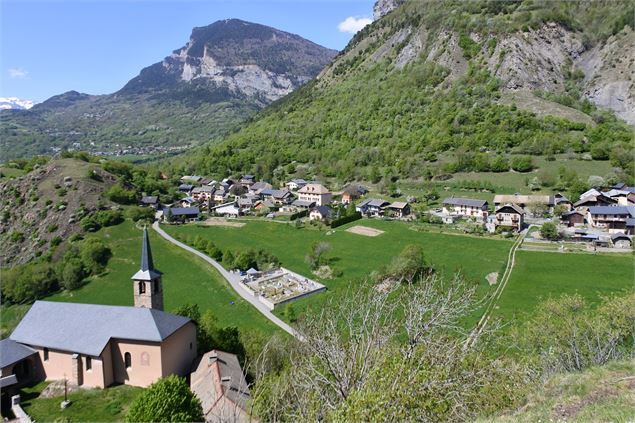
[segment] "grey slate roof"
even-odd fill
[[[384,200],[378,199],[370,199],[366,205],[372,207],[376,207],[380,208],[390,204],[389,202]]]
[[[140,270],[131,278],[134,280],[139,280],[148,281],[152,280],[161,275],[161,272],[155,269],[154,266],[151,251],[148,235],[147,228],[144,228],[142,244],[141,263]]]
[[[143,198],[142,196],[141,203],[144,204],[156,204],[158,201],[158,197],[156,196],[144,196]]]
[[[610,215],[621,215],[630,216],[631,214],[629,207],[625,206],[592,206],[587,210],[593,215],[603,214]]]
[[[312,207],[315,203],[314,201],[302,200],[296,200],[292,202],[292,205],[298,207],[303,207],[308,208]]]
[[[485,200],[473,199],[465,198],[453,197],[451,198],[446,198],[443,202],[443,204],[462,206],[475,207],[483,207],[489,203]]]
[[[170,314],[154,309],[135,307],[40,301],[36,301],[32,306],[11,335],[10,339],[24,344],[95,356],[99,356],[111,338],[160,343],[191,320],[188,318]]]
[[[615,233],[611,235],[611,237],[612,241],[616,241],[621,239],[624,240],[629,240],[630,242],[631,238],[629,236],[624,233]]]
[[[197,216],[200,212],[199,208],[197,207],[186,207],[182,208],[167,208],[163,210],[164,214],[166,214],[168,209],[171,211],[173,216]]]
[[[0,340],[0,368],[6,367],[16,363],[23,359],[32,355],[36,353],[36,351],[29,347],[18,343],[8,338],[6,339]]]
[[[326,206],[318,206],[313,210],[319,212],[319,214],[323,217],[330,217],[331,213],[331,211],[330,207]]]

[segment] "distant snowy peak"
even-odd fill
[[[18,98],[14,97],[7,97],[9,98],[0,97],[0,110],[11,109],[16,109],[21,110],[30,109],[34,104],[34,102],[30,100],[22,100]]]

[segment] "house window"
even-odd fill
[[[44,348],[43,353],[43,359],[44,361],[48,361],[49,359],[49,352],[48,348]]]
[[[85,357],[85,367],[87,371],[93,370],[92,369],[92,358],[90,357]]]
[[[131,368],[131,354],[128,352],[127,351],[124,355],[125,367],[127,368]]]
[[[141,294],[145,293],[145,282],[141,281],[140,283],[139,281],[139,294]]]

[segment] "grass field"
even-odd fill
[[[498,303],[492,316],[506,319],[521,319],[533,310],[540,301],[552,297],[568,294],[578,293],[591,302],[596,302],[600,296],[620,292],[633,292],[635,278],[633,258],[630,254],[613,254],[599,255],[570,253],[566,254],[545,252],[517,251],[516,263],[510,280]]]
[[[319,307],[329,297],[343,295],[351,281],[358,281],[367,277],[373,271],[389,263],[407,244],[419,244],[423,249],[427,259],[439,271],[447,275],[460,271],[470,280],[478,284],[481,293],[487,292],[490,288],[485,278],[488,273],[501,271],[506,255],[511,245],[509,241],[451,235],[429,232],[418,232],[409,229],[410,225],[400,222],[365,219],[345,225],[334,230],[298,229],[291,225],[261,221],[246,221],[246,225],[240,228],[195,225],[173,226],[163,228],[172,235],[192,239],[198,235],[213,241],[222,249],[238,250],[248,248],[265,249],[279,258],[284,267],[319,280],[329,288],[327,292],[294,302],[294,307],[301,312],[308,307]],[[304,260],[314,242],[327,241],[333,247],[328,254],[333,259],[331,266],[334,270],[343,272],[340,277],[324,280],[313,276],[309,266]],[[361,225],[385,231],[380,236],[369,237],[347,232],[348,227]]]
[[[182,304],[190,302],[198,304],[202,312],[211,309],[222,326],[235,326],[241,329],[256,329],[268,334],[278,329],[234,292],[216,271],[201,260],[164,240],[150,230],[149,233],[155,266],[163,273],[164,297],[165,311],[171,311]],[[76,291],[59,293],[47,298],[47,300],[119,305],[133,305],[133,295],[131,277],[139,268],[142,231],[134,227],[130,220],[119,225],[103,229],[94,235],[104,240],[113,252],[105,273],[91,279],[89,283]]]
[[[32,387],[23,389],[20,392],[23,409],[34,421],[41,422],[66,421],[85,422],[108,422],[123,421],[131,403],[143,390],[139,388],[123,385],[111,387],[107,389],[95,389],[78,391],[68,394],[72,404],[67,408],[61,411],[60,404],[64,397],[38,398],[39,393],[45,388],[48,382],[42,382]]]

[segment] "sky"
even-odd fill
[[[323,46],[339,50],[343,49],[356,31],[371,22],[374,0],[183,0],[112,0],[108,1],[86,0],[63,1],[49,0],[0,0],[0,97],[13,97],[40,102],[54,95],[71,90],[93,94],[107,94],[117,91],[143,68],[161,60],[175,50],[185,45],[193,27],[208,25],[220,19],[237,18],[266,25],[299,35]]]

